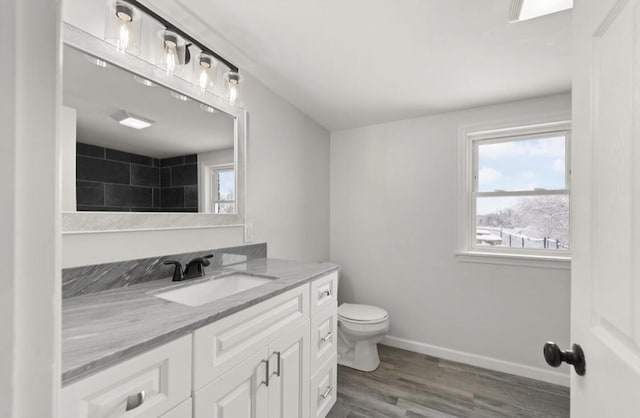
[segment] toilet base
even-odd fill
[[[338,364],[344,366],[352,368],[360,371],[369,372],[376,370],[380,366],[380,361],[376,343],[372,344],[371,342],[362,341],[356,343],[353,347],[347,350],[339,350],[338,355]]]

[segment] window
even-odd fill
[[[568,257],[570,245],[570,210],[570,124],[566,122],[487,131],[464,133],[465,154],[463,172],[465,184],[462,208],[463,224],[463,252],[544,257]]]
[[[231,214],[235,213],[235,172],[233,166],[225,166],[221,167],[216,167],[211,169],[211,180],[213,201],[212,202],[213,212],[217,214]]]

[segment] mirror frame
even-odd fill
[[[161,86],[181,93],[199,102],[204,103],[230,115],[235,118],[235,141],[234,146],[236,178],[236,214],[150,212],[66,212],[62,212],[62,234],[68,234],[154,230],[229,227],[244,226],[245,218],[246,162],[246,151],[247,117],[244,108],[229,105],[226,101],[210,92],[202,92],[193,84],[177,76],[167,77],[162,69],[136,56],[119,53],[114,46],[64,21],[63,28],[63,41],[64,45],[101,59],[114,66],[148,79]]]

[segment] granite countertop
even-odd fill
[[[157,280],[133,286],[63,299],[62,318],[62,384],[66,385],[95,372],[187,334],[203,326],[308,282],[316,278],[338,270],[338,266],[331,263],[306,263],[264,258],[209,271],[204,278],[177,283],[169,279]],[[276,277],[272,282],[199,306],[188,306],[155,297],[157,293],[235,272]]]

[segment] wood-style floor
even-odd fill
[[[440,418],[537,417],[569,417],[569,389],[564,387],[453,362],[385,346],[379,345],[381,365],[374,373],[364,373],[340,366],[338,373],[338,400],[327,418],[393,418],[398,417],[427,418]]]

